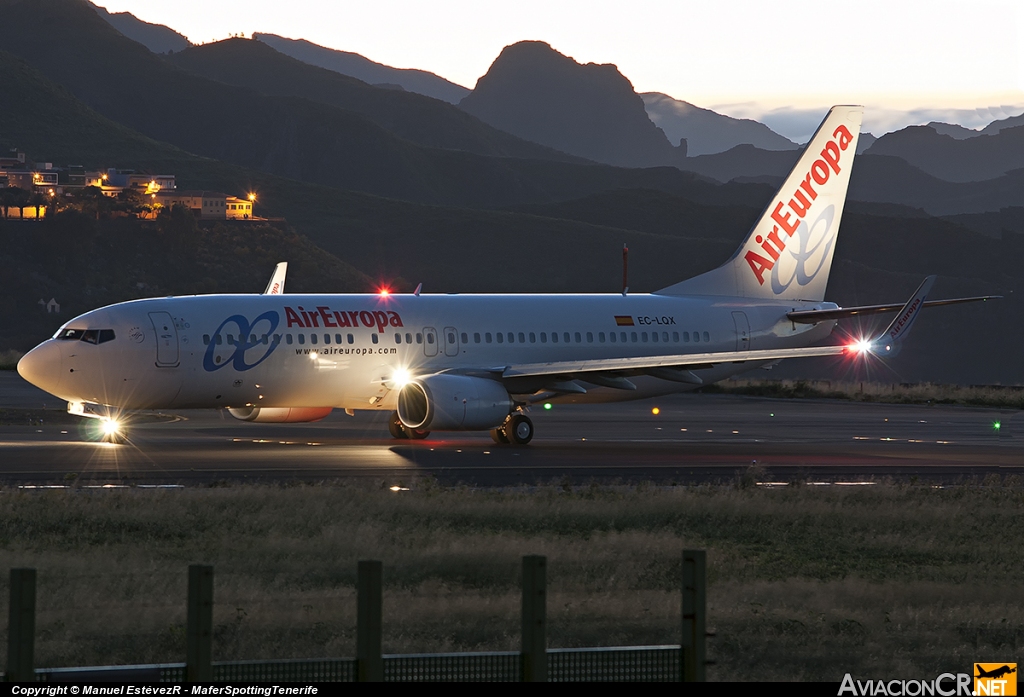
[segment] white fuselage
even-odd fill
[[[244,407],[320,407],[395,410],[397,393],[390,381],[397,370],[403,369],[416,376],[448,371],[499,371],[508,365],[575,360],[808,346],[830,335],[835,323],[795,324],[786,318],[787,311],[836,307],[832,303],[757,300],[706,296],[627,295],[210,295],[139,300],[112,305],[79,316],[23,359],[26,378],[63,399],[129,409]],[[563,401],[583,402],[629,400],[691,389],[695,386],[640,375],[636,391],[588,386],[586,394],[561,395]],[[693,370],[706,384],[757,366],[749,362]]]

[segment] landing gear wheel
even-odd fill
[[[503,426],[498,428],[492,429],[490,431],[490,435],[493,441],[497,444],[502,445],[506,445],[510,444],[510,443],[503,430]]]
[[[505,423],[502,430],[505,436],[511,444],[520,445],[528,444],[532,439],[534,435],[534,427],[531,420],[523,414],[512,414]]]
[[[430,431],[426,430],[411,429],[403,426],[403,429],[405,433],[407,438],[415,440],[424,439],[430,435]]]
[[[404,425],[400,421],[397,411],[391,413],[388,425],[389,431],[392,437],[396,439],[405,439],[409,437],[406,433]]]

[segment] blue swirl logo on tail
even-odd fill
[[[203,366],[206,371],[211,372],[218,370],[231,364],[236,371],[247,371],[257,366],[264,361],[276,350],[278,343],[272,340],[272,335],[281,320],[278,311],[270,310],[258,316],[250,323],[247,318],[241,315],[233,315],[224,320],[213,335],[204,356]],[[239,333],[234,347],[219,345],[217,341],[223,331],[232,325],[236,326]],[[246,361],[246,353],[256,348],[265,348],[262,354],[252,364]],[[217,354],[220,348],[233,349],[233,353],[222,361]],[[261,334],[267,337],[266,343],[260,338]]]

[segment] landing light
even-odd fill
[[[412,381],[412,377],[408,370],[399,368],[395,370],[390,381],[392,389],[400,390]]]
[[[380,296],[385,297],[390,295],[391,293],[390,289],[386,287],[383,287],[378,290]]]
[[[652,414],[655,415],[661,414],[660,413],[660,408],[656,407],[655,406],[652,410]]]
[[[872,342],[866,339],[858,339],[848,346],[849,348],[856,353],[862,354],[869,353],[872,347]]]
[[[100,428],[103,435],[109,437],[119,434],[121,430],[121,426],[120,422],[112,418],[103,418],[101,421]]]

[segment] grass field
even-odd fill
[[[380,558],[385,568],[385,653],[518,649],[519,571],[523,554],[549,556],[549,644],[554,647],[677,643],[680,629],[680,560],[682,548],[708,549],[709,607],[711,679],[839,679],[848,671],[863,677],[920,676],[966,669],[973,660],[1011,660],[1024,640],[1024,597],[1021,592],[1024,491],[1020,481],[993,479],[946,489],[881,484],[857,488],[794,486],[775,490],[743,485],[749,476],[728,487],[552,487],[502,491],[441,488],[430,481],[409,482],[410,491],[393,492],[378,484],[337,484],[158,490],[32,492],[0,489],[0,548],[7,565],[38,568],[37,666],[183,661],[187,564],[201,562],[215,565],[215,660],[354,655],[356,561]]]

